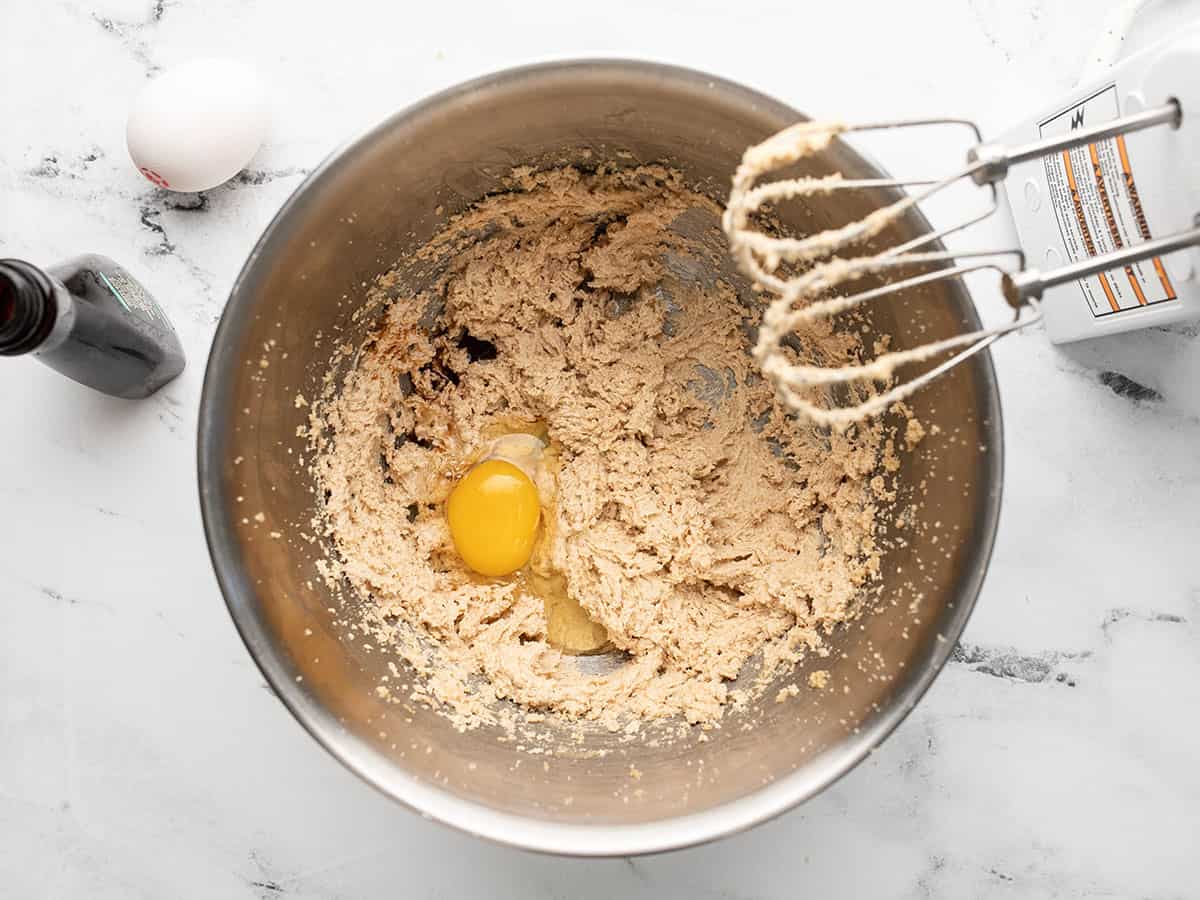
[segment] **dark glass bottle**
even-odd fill
[[[107,257],[90,253],[45,269],[17,259],[0,259],[0,357],[30,354],[55,370],[98,391],[124,398],[138,398],[150,395],[181,373],[186,363],[178,337],[160,307],[148,293],[125,269]]]

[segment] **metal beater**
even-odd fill
[[[950,251],[920,249],[986,219],[999,208],[997,188],[1014,166],[1147,129],[1182,126],[1184,109],[1173,97],[1158,105],[1068,133],[1010,147],[983,142],[978,127],[968,120],[944,118],[851,125],[801,122],[748,149],[734,177],[723,226],[740,269],[756,283],[777,295],[765,311],[753,354],[787,406],[816,423],[840,429],[886,409],[1003,337],[1042,320],[1041,295],[1051,288],[1200,244],[1200,221],[1165,237],[1130,244],[1045,271],[1027,267],[1024,250]],[[885,353],[866,363],[835,368],[794,363],[785,349],[784,339],[802,325],[911,288],[989,268],[1001,273],[1001,292],[1014,311],[1013,321],[910,349]],[[935,125],[969,128],[975,142],[962,169],[938,180],[800,178],[757,184],[759,178],[822,150],[839,135]],[[754,227],[753,214],[769,204],[826,192],[880,188],[907,189],[905,196],[849,225],[801,238],[772,236]],[[969,180],[991,191],[990,205],[982,214],[873,255],[839,258],[838,254],[876,236],[911,209],[958,182]],[[829,408],[816,402],[812,388],[891,381],[896,367],[929,359],[955,349],[957,353],[917,377],[849,405]],[[856,294],[832,295],[834,289],[864,276],[915,269],[923,271]],[[780,275],[782,265],[790,272],[807,265],[799,274]],[[1006,257],[1014,260],[1009,266],[996,261]]]

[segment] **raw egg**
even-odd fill
[[[204,191],[225,182],[248,164],[264,140],[267,122],[266,93],[255,71],[243,63],[226,59],[198,59],[178,65],[148,82],[134,101],[128,120],[126,134],[130,157],[144,176],[159,187],[186,192]]]
[[[538,491],[530,477],[518,466],[504,459],[488,458],[474,466],[453,489],[447,503],[447,520],[455,548],[465,563],[477,573],[492,577],[509,575],[525,566],[533,552],[541,512]]]
[[[447,519],[454,546],[465,563],[476,573],[495,578],[520,572],[520,587],[543,601],[547,625],[547,642],[567,654],[584,655],[599,652],[610,646],[606,628],[592,620],[576,599],[569,595],[566,577],[551,563],[550,552],[554,529],[553,505],[556,493],[555,474],[557,456],[543,427],[525,425],[533,431],[513,431],[497,435],[481,461],[471,468],[452,490],[447,503]],[[548,514],[543,527],[541,517],[543,506]],[[522,427],[517,422],[508,427]]]

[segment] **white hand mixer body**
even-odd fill
[[[1007,183],[1009,206],[1021,245],[1030,264],[1056,270],[1065,264],[1103,262],[1106,256],[1160,237],[1171,241],[1168,248],[1141,247],[1132,263],[1116,257],[1116,265],[1083,277],[1060,278],[1043,292],[1042,312],[1048,337],[1056,344],[1200,317],[1200,271],[1196,240],[1188,240],[1200,211],[1200,26],[1187,33],[1151,47],[1124,60],[1096,81],[1077,87],[1069,99],[1006,132],[1000,139],[1007,143],[1061,137],[1107,125],[1118,133],[1039,159],[1024,160],[1009,167]],[[1171,127],[1120,133],[1122,124],[1160,108],[1173,101],[1181,113]]]
[[[817,152],[840,134],[903,127],[956,124],[979,132],[970,121],[947,119],[857,125],[802,122],[749,149],[736,173],[723,223],[738,265],[752,279],[777,295],[765,312],[754,355],[788,406],[819,424],[842,428],[883,410],[1006,334],[1043,319],[1051,342],[1066,342],[1200,317],[1197,247],[1200,241],[1200,26],[1130,57],[1044,112],[1006,132],[1001,142],[976,144],[962,169],[941,180],[802,178],[757,185],[757,178]],[[926,346],[884,354],[862,365],[831,369],[793,363],[784,349],[784,338],[803,322],[833,315],[899,291],[985,268],[1001,271],[1003,295],[1017,312],[1012,323],[964,334]],[[909,188],[905,197],[847,226],[800,239],[773,236],[754,229],[753,213],[769,203],[820,192],[881,187]],[[916,205],[965,178],[994,191],[992,208],[968,221],[873,255],[837,258],[838,254],[875,236]],[[1021,250],[968,252],[920,250],[1007,206]],[[832,384],[889,380],[897,366],[927,360],[957,348],[958,353],[915,378],[846,408],[817,403],[811,389]],[[916,268],[927,270],[854,295],[830,296],[831,289],[864,276]],[[800,275],[779,276],[784,263],[814,264]],[[993,260],[1005,253],[1017,261],[1010,269]],[[1007,183],[1009,202],[1001,205],[995,192]],[[1047,265],[1040,272],[1026,263]]]

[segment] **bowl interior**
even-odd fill
[[[468,829],[534,848],[583,852],[629,852],[683,844],[751,823],[818,791],[870,751],[918,699],[958,638],[980,584],[994,532],[1000,484],[999,412],[989,359],[983,354],[916,396],[911,406],[926,426],[939,426],[903,463],[901,481],[920,502],[915,528],[886,556],[879,608],[833,638],[834,654],[803,665],[782,684],[828,668],[835,690],[803,691],[787,703],[775,703],[773,690],[753,709],[729,715],[719,730],[655,747],[596,732],[575,753],[532,759],[486,728],[460,734],[435,712],[386,704],[372,693],[389,658],[350,639],[336,623],[335,604],[313,568],[318,552],[298,534],[309,531],[315,499],[300,465],[307,410],[294,404],[297,393],[312,397],[329,364],[330,339],[357,341],[373,320],[360,312],[368,284],[434,233],[446,218],[496,189],[515,165],[665,162],[682,170],[692,184],[721,201],[743,149],[799,116],[754,93],[694,72],[628,63],[584,63],[515,70],[451,91],[383,123],[314,173],[272,224],[247,263],[222,320],[209,363],[200,423],[201,496],[211,550],[226,599],[247,645],[273,686],[306,727],[347,764],[393,796]],[[902,349],[978,325],[967,296],[958,283],[945,283],[873,308],[867,324]],[[849,223],[889,197],[859,193],[815,201],[780,214],[786,227],[802,232]],[[812,174],[879,175],[878,169],[841,143],[806,167]],[[882,238],[890,244],[925,231],[925,222],[914,214]]]

